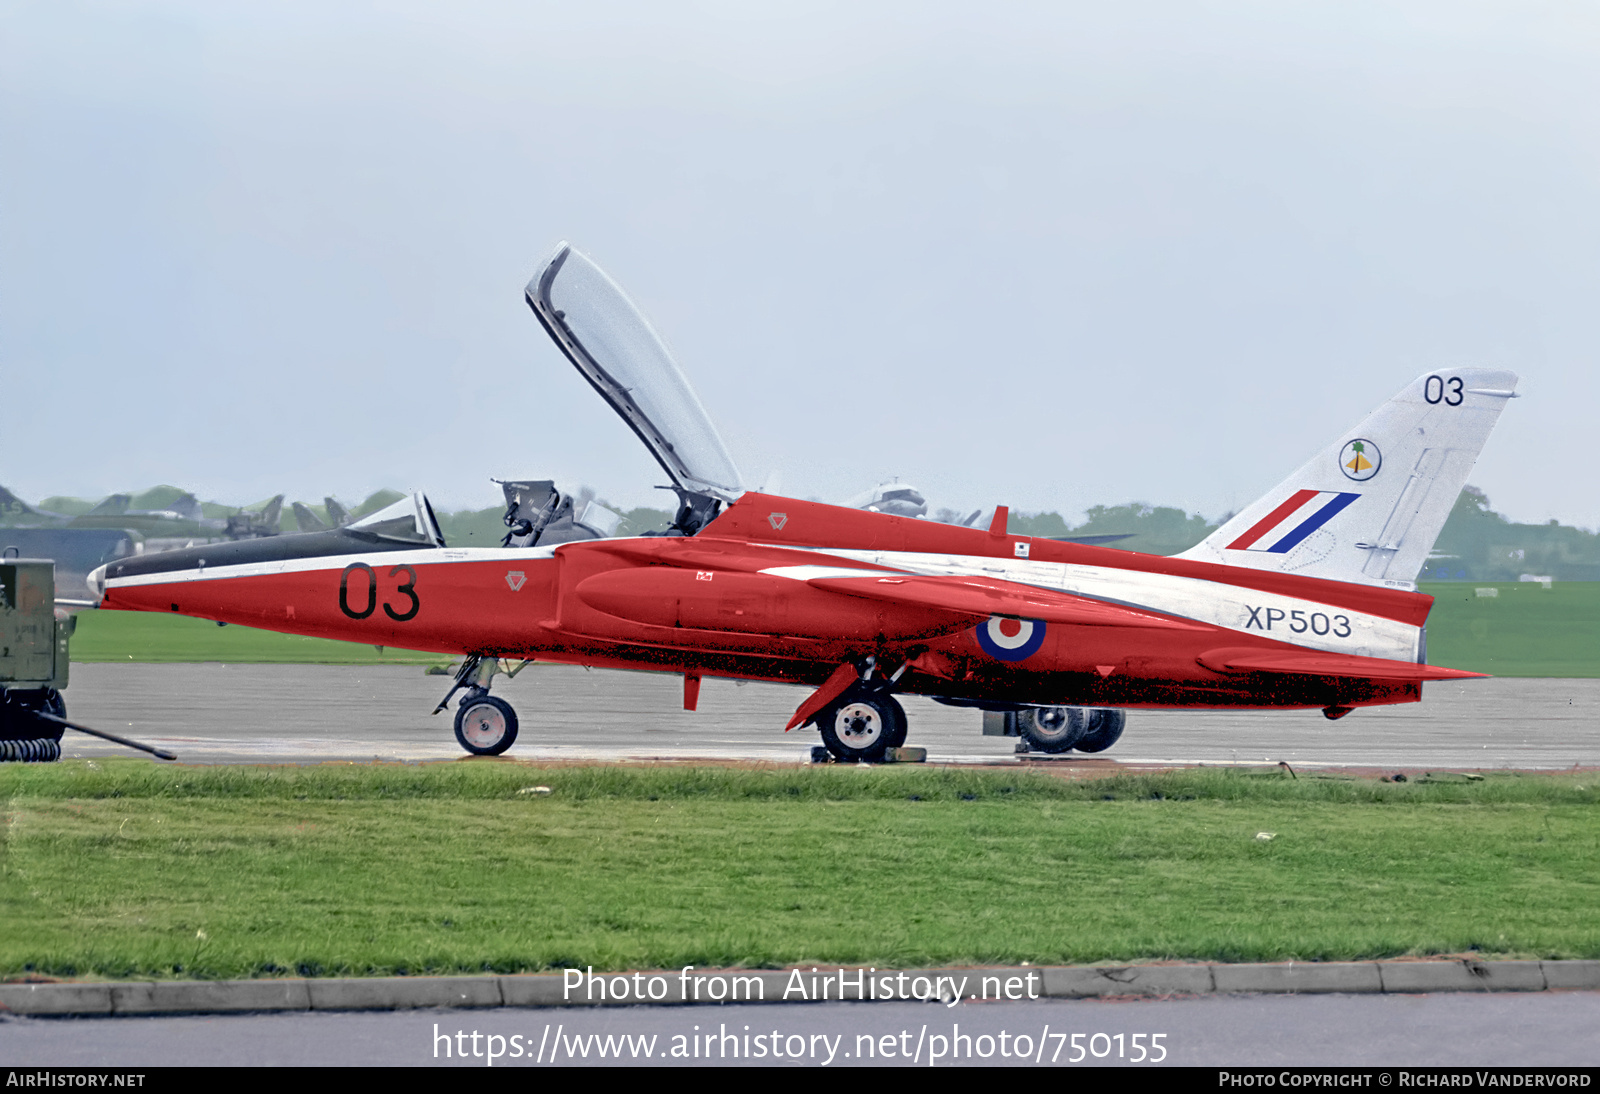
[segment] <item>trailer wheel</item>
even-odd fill
[[[66,709],[64,699],[60,692],[55,689],[47,689],[43,705],[43,711],[59,718],[66,718]],[[65,727],[46,723],[42,736],[58,742],[62,739]]]
[[[61,740],[65,727],[36,719],[32,712],[42,712],[62,718],[66,717],[64,700],[57,688],[35,689],[0,689],[0,740]]]
[[[515,742],[518,731],[518,719],[512,707],[504,701],[489,695],[469,696],[462,701],[455,718],[454,731],[459,743],[466,751],[475,755],[501,755]]]

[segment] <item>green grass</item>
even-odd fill
[[[221,626],[209,621],[162,613],[117,611],[86,611],[78,613],[70,648],[73,662],[139,661],[164,662],[385,664],[446,663],[450,655],[357,644],[321,638],[292,635],[235,625]]]
[[[1543,677],[1600,677],[1600,582],[1555,583],[1549,590],[1536,583],[1427,583],[1419,588],[1436,598],[1428,623],[1428,660],[1434,664],[1504,676]],[[1499,594],[1490,598],[1475,595],[1478,588],[1495,588]]]
[[[1323,960],[1455,952],[1600,958],[1600,796],[1595,775],[1441,777],[1402,784],[1202,770],[1073,782],[1038,773],[916,768],[536,767],[505,761],[376,766],[188,768],[127,760],[0,768],[7,818],[0,888],[0,975],[132,977],[378,974],[817,963],[888,966],[1158,959]]]

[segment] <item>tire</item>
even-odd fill
[[[908,720],[903,708],[893,696],[886,696],[881,697],[888,708],[891,716],[894,720],[894,726],[888,744],[889,748],[897,748],[904,745],[908,735]]]
[[[1125,711],[1112,709],[1097,709],[1088,710],[1087,729],[1076,745],[1077,750],[1088,753],[1096,753],[1104,751],[1116,743],[1122,734],[1125,724]]]
[[[885,752],[897,738],[902,739],[905,731],[905,717],[899,705],[891,696],[848,696],[826,708],[817,719],[824,745],[841,761],[874,763],[882,760]]]
[[[64,720],[67,716],[64,699],[59,691],[55,689],[47,689],[42,710]],[[64,735],[65,727],[46,723],[41,727],[44,731],[41,736],[59,742]]]
[[[488,695],[477,695],[463,699],[455,716],[454,730],[457,740],[466,751],[474,755],[497,756],[508,750],[516,740],[518,729],[518,719],[512,707],[502,700]]]
[[[1088,713],[1081,707],[1038,707],[1017,712],[1016,722],[1020,736],[1026,740],[1030,749],[1045,753],[1060,753],[1072,750],[1084,737],[1089,727]]]

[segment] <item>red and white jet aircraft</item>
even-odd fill
[[[682,673],[688,710],[705,675],[803,684],[814,688],[789,725],[814,724],[839,759],[873,761],[906,739],[898,692],[1015,715],[1024,737],[1042,751],[1103,750],[1121,735],[1124,708],[1320,708],[1331,719],[1363,706],[1420,701],[1422,682],[1480,675],[1425,664],[1424,626],[1432,602],[1413,583],[1518,377],[1502,370],[1444,369],[1420,377],[1195,548],[1171,558],[1007,534],[1003,507],[987,531],[748,492],[697,399],[654,331],[618,287],[583,255],[563,244],[526,289],[529,304],[558,346],[644,442],[672,478],[681,506],[667,533],[601,539],[550,484],[507,483],[509,536],[501,549],[447,546],[422,494],[337,530],[207,546],[116,561],[90,576],[103,608],[169,612],[300,634],[467,655],[445,704],[463,688],[454,731],[469,753],[500,754],[517,738],[516,712],[488,689],[505,658]]]

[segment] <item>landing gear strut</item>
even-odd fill
[[[519,727],[517,716],[510,704],[488,693],[494,675],[514,676],[531,662],[526,659],[511,669],[502,669],[499,658],[470,654],[457,672],[452,687],[432,713],[437,714],[445,709],[457,691],[465,690],[454,719],[454,734],[463,748],[474,755],[500,755],[509,749],[516,740]]]

